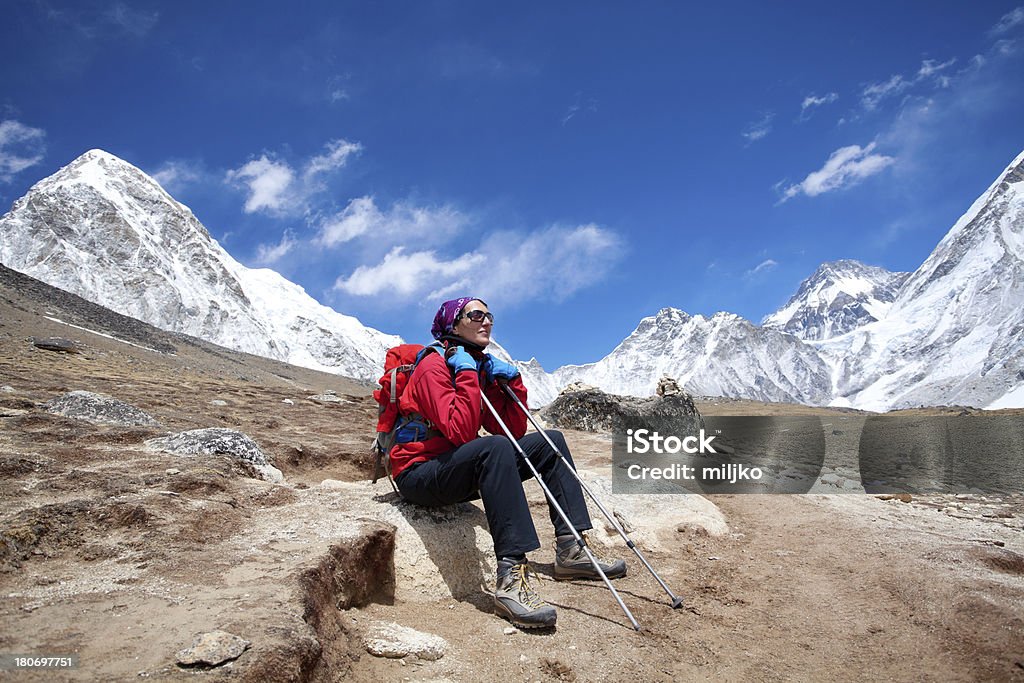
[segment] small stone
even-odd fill
[[[430,661],[438,660],[443,657],[448,647],[448,643],[437,635],[420,632],[393,622],[379,622],[369,628],[363,639],[365,650],[375,656],[396,659],[413,656]]]
[[[182,650],[177,653],[177,663],[182,666],[203,666],[214,667],[237,658],[251,646],[250,642],[230,633],[223,631],[215,631],[201,634],[196,636],[191,647]]]
[[[911,494],[907,493],[901,493],[897,494],[886,494],[877,496],[878,499],[883,500],[896,500],[904,503],[908,503],[912,502],[913,498]]]
[[[321,403],[331,404],[334,403],[350,403],[350,401],[339,397],[334,394],[327,393],[307,397],[311,400]]]
[[[8,385],[3,385],[5,386],[0,387],[0,392],[7,393],[13,393],[16,391],[15,390],[12,386]]]
[[[215,399],[210,401],[210,405],[221,407],[226,406],[228,405],[226,401],[219,399]]]
[[[503,634],[507,636],[508,635],[513,635],[517,633],[517,629],[513,627],[505,627],[503,630]]]
[[[165,470],[165,474],[173,476],[181,473],[181,470],[174,468],[170,468]]]
[[[289,405],[294,405],[294,401],[291,399],[287,398],[282,400],[282,403]]]

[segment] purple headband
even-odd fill
[[[440,306],[434,318],[431,329],[431,333],[434,339],[439,339],[445,335],[452,333],[455,323],[457,317],[462,308],[471,301],[476,300],[483,302],[477,297],[463,297],[457,299],[446,301]]]

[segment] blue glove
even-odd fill
[[[463,347],[459,346],[452,352],[450,351],[446,358],[447,363],[456,374],[466,370],[477,370],[477,362]]]
[[[506,382],[520,375],[519,370],[514,366],[501,360],[495,358],[489,354],[485,354],[485,358],[481,364],[481,368],[486,374],[487,381],[492,383],[497,380],[501,380]]]

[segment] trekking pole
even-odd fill
[[[548,501],[568,527],[572,533],[578,546],[582,549],[608,588],[636,631],[640,631],[641,627],[623,601],[605,574],[586,542],[575,528],[562,508],[558,503],[537,470],[487,397],[481,389],[480,396],[499,425],[518,453],[526,463],[535,479],[540,485]]]
[[[505,382],[500,384],[506,392],[525,414],[533,425],[557,454],[563,463],[573,475],[583,489],[621,536],[628,547],[632,550],[655,579],[667,593],[672,601],[671,605],[673,609],[680,609],[683,604],[683,599],[675,595],[669,587],[661,578],[649,563],[639,549],[614,517],[602,504],[578,474],[575,469],[542,428],[527,408]]]

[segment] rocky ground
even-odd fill
[[[557,631],[520,633],[492,614],[489,596],[492,566],[482,512],[475,505],[429,512],[397,502],[386,482],[366,483],[375,408],[365,386],[154,331],[99,313],[83,302],[7,285],[0,288],[0,638],[0,655],[78,656],[75,670],[0,672],[9,680],[186,679],[411,681],[888,680],[1024,680],[1024,500],[1020,496],[938,495],[881,499],[861,494],[806,495],[652,496],[633,501],[607,496],[669,586],[687,601],[683,610],[670,610],[667,596],[630,554],[629,574],[615,585],[644,629],[636,634],[602,584],[550,581],[551,548],[534,553],[542,595],[560,610]],[[147,440],[210,426],[239,430],[253,439],[284,481],[268,481],[244,463],[223,454],[175,455],[146,445]],[[151,416],[155,425],[97,424],[49,412],[45,404],[76,389],[117,397]],[[568,440],[586,476],[600,489],[610,468],[610,439],[599,434],[568,432]],[[857,419],[856,413],[741,402],[697,400],[703,414],[822,414],[829,420]],[[551,541],[543,499],[527,484],[542,540]],[[57,336],[78,342],[73,352],[44,350],[28,340]],[[197,636],[220,633],[197,647]]]

